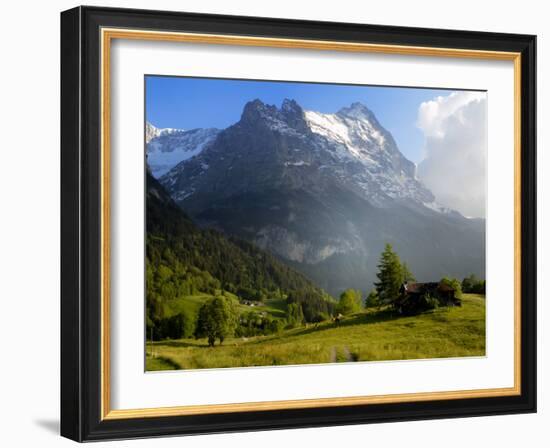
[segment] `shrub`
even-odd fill
[[[451,278],[445,277],[441,279],[440,283],[443,284],[447,285],[455,289],[455,293],[454,297],[459,300],[462,296],[462,289],[461,284],[458,279],[454,278]]]

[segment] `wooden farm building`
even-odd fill
[[[442,282],[428,282],[424,283],[414,282],[409,282],[402,285],[400,289],[400,297],[397,303],[398,307],[403,314],[413,314],[422,310],[431,308],[429,300],[436,300],[439,306],[461,306],[461,300],[456,297],[456,290],[451,286]]]

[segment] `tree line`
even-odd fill
[[[285,300],[286,308],[285,317],[275,317],[265,312],[252,311],[238,313],[239,299],[262,299],[264,294],[257,294],[252,288],[236,288],[237,292],[244,291],[243,298],[221,288],[221,283],[209,273],[193,267],[187,267],[176,259],[168,248],[164,249],[162,260],[170,262],[170,268],[165,264],[147,265],[148,299],[148,333],[154,339],[177,339],[186,337],[205,338],[212,347],[218,340],[220,344],[229,337],[248,337],[271,334],[310,323],[329,321],[337,316],[348,316],[358,313],[364,308],[392,309],[409,314],[420,313],[442,305],[437,297],[426,294],[404,308],[401,288],[404,283],[414,282],[415,278],[406,264],[402,262],[390,244],[387,244],[380,257],[375,288],[363,299],[361,290],[347,289],[341,293],[338,302],[309,289],[293,290],[284,295],[279,289],[271,293],[281,300]],[[197,315],[182,313],[171,315],[169,311],[170,299],[196,293],[203,293],[214,295],[200,307]],[[485,294],[485,281],[471,275],[460,281],[453,278],[442,278],[439,283],[450,285],[458,299],[463,292]]]
[[[486,291],[486,281],[479,278],[473,274],[463,279],[461,285],[462,291],[466,293],[481,294],[485,295]]]

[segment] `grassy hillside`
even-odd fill
[[[209,294],[199,293],[200,294],[183,296],[168,302],[166,308],[166,314],[169,316],[181,313],[187,316],[196,318],[200,308],[205,302],[215,296]],[[232,298],[237,303],[236,308],[239,314],[252,311],[259,313],[265,312],[274,318],[285,318],[286,314],[286,301],[282,299],[268,299],[263,304],[252,307],[239,303],[237,296],[226,291],[222,291],[224,296]]]
[[[432,312],[410,317],[400,317],[388,311],[365,310],[347,318],[339,324],[325,323],[286,330],[276,335],[227,339],[222,346],[209,347],[206,340],[186,339],[147,343],[147,370],[211,368],[363,361],[396,360],[450,357],[481,356],[485,355],[485,297],[480,295],[464,294],[462,307],[440,308]],[[284,309],[284,301],[267,302],[264,308],[275,316]],[[197,307],[208,296],[198,296],[188,300],[182,299],[179,307]]]

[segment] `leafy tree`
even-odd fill
[[[264,313],[260,313],[253,311],[241,313],[239,320],[239,324],[236,329],[235,334],[238,337],[248,337],[260,335],[267,335],[280,332],[284,327],[284,320],[272,317],[271,315]]]
[[[375,283],[375,287],[381,304],[387,304],[394,305],[394,302],[399,298],[401,285],[403,280],[403,269],[399,257],[390,244],[386,244],[384,250],[381,255],[379,265],[378,263],[379,272],[376,274],[378,279]]]
[[[474,288],[472,292],[477,294],[481,294],[485,295],[486,293],[486,281],[484,280],[480,280],[480,281]]]
[[[195,338],[207,337],[209,346],[214,346],[216,339],[219,339],[221,345],[227,337],[234,335],[237,324],[237,314],[232,300],[222,296],[218,296],[212,298],[202,305],[199,310],[195,333]]]
[[[173,271],[167,266],[163,264],[162,264],[158,267],[157,272],[160,282],[164,282],[171,278],[173,274]]]
[[[190,312],[185,310],[181,313],[183,320],[182,333],[181,338],[189,338],[194,336],[195,328],[196,328],[197,316],[194,312]]]
[[[163,320],[160,327],[164,327],[163,329],[164,337],[172,339],[179,339],[183,337],[185,332],[184,314],[180,313]]]
[[[327,296],[320,293],[314,290],[304,289],[290,291],[287,300],[287,304],[299,304],[303,313],[303,320],[307,322],[314,322],[320,313],[331,315],[333,315],[335,302]]]
[[[380,304],[379,298],[377,293],[375,289],[373,289],[368,295],[365,302],[365,307],[369,308],[373,308],[379,306]]]
[[[269,331],[272,333],[279,333],[283,330],[284,326],[283,320],[279,319],[273,319],[269,324]]]
[[[353,289],[346,289],[340,296],[340,300],[337,307],[337,311],[343,315],[348,315],[353,314],[361,310],[361,292]]]
[[[485,294],[485,280],[480,279],[473,274],[463,279],[461,286],[462,287],[462,291],[466,293]]]
[[[440,283],[447,285],[455,289],[455,298],[460,299],[462,296],[462,291],[461,284],[459,280],[455,278],[451,278],[445,277],[441,279]]]
[[[289,303],[287,306],[287,321],[290,326],[295,326],[304,324],[304,315],[301,303]]]

